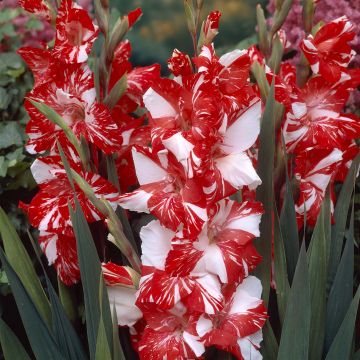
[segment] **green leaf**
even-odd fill
[[[326,357],[326,360],[350,359],[350,354],[351,354],[353,338],[357,312],[359,304],[360,292],[360,287],[358,287],[357,291],[353,300],[339,329]]]
[[[125,73],[119,80],[118,80],[112,88],[109,94],[106,96],[104,100],[104,104],[108,106],[112,110],[125,92],[127,88],[127,77]]]
[[[23,285],[40,313],[46,324],[50,327],[51,323],[51,311],[49,301],[42,287],[39,279],[35,271],[30,258],[26,250],[14,228],[4,211],[0,207],[0,233],[3,241],[5,252],[10,263],[19,277]]]
[[[76,360],[87,359],[83,349],[79,338],[67,316],[55,291],[50,281],[46,275],[45,275],[50,298],[52,307],[52,323],[53,333],[57,344],[63,355],[65,359]]]
[[[353,290],[353,280],[354,258],[354,209],[352,209],[350,224],[350,229],[341,260],[331,289],[329,294],[327,306],[326,323],[325,350],[329,349],[344,318],[352,300]]]
[[[259,138],[260,144],[258,160],[257,172],[263,183],[257,188],[256,199],[263,203],[265,212],[261,219],[260,228],[260,238],[255,241],[258,251],[262,257],[262,262],[257,266],[256,273],[262,282],[263,288],[263,299],[266,306],[268,304],[270,288],[271,251],[273,220],[273,200],[274,196],[273,175],[274,162],[275,142],[275,115],[274,110],[275,106],[274,89],[274,83],[273,81],[267,100],[263,117],[262,116],[261,128]]]
[[[99,322],[99,326],[96,345],[96,349],[95,360],[97,360],[112,359],[105,329],[103,319],[101,314],[101,316]]]
[[[72,295],[72,288],[69,287],[63,284],[63,283],[58,277],[58,282],[59,296],[61,303],[65,311],[67,316],[70,320],[72,322],[76,321],[77,314],[77,310]]]
[[[115,304],[113,304],[112,318],[113,328],[113,359],[116,360],[126,360],[125,356],[122,349],[119,338],[118,324],[117,315]]]
[[[13,332],[4,321],[0,317],[0,341],[4,358],[6,360],[14,360],[12,359],[21,360],[30,360],[30,358],[19,340]]]
[[[41,260],[41,252],[40,248],[31,235],[31,234],[28,230],[28,235],[39,263],[40,264],[44,274],[50,299],[52,311],[52,331],[56,342],[62,354],[66,359],[73,360],[81,360],[86,358],[81,342],[79,338],[67,316],[48,276]]]
[[[287,262],[287,271],[290,283],[291,284],[294,275],[299,253],[299,243],[298,228],[296,219],[295,206],[292,191],[291,185],[288,174],[287,167],[286,170],[286,183],[284,200],[284,204],[281,213],[280,218],[281,230],[283,237],[286,256]],[[287,159],[285,157],[285,163],[287,163]]]
[[[112,322],[109,304],[106,289],[102,286],[102,303],[100,303],[99,294],[100,282],[103,282],[101,266],[88,224],[85,218],[79,203],[76,198],[75,202],[76,206],[75,211],[70,207],[70,213],[74,231],[76,238],[79,264],[84,295],[86,323],[90,354],[91,358],[95,358],[97,341],[100,323],[100,318],[102,317],[108,343],[112,349]],[[101,308],[103,314],[101,316]]]
[[[316,360],[321,359],[323,349],[325,333],[326,299],[327,267],[327,256],[330,240],[327,236],[326,227],[331,222],[330,207],[330,197],[328,191],[326,197],[323,202],[322,209],[317,221],[312,237],[310,245],[307,253],[308,257],[309,275],[311,302],[311,317],[310,340],[310,345],[309,360]]]
[[[275,360],[277,359],[278,349],[278,344],[274,334],[273,330],[269,321],[267,321],[263,329],[263,334],[264,338],[262,346],[262,353],[265,360]]]
[[[328,273],[328,288],[330,288],[334,279],[340,259],[343,246],[343,242],[347,220],[348,212],[357,172],[360,161],[360,154],[358,154],[352,163],[345,181],[343,184],[335,207],[334,214],[335,223],[332,228],[331,244]]]
[[[1,87],[0,88],[0,110],[6,110],[9,105],[11,101],[11,97],[7,92],[5,88]]]
[[[280,227],[278,214],[276,209],[274,206],[274,253],[275,251],[274,257],[275,273],[276,289],[278,310],[281,323],[283,323],[284,318],[290,289],[287,273],[286,257],[285,252],[283,240]]]
[[[1,248],[0,250],[0,258],[7,275],[10,282],[12,291],[20,314],[26,333],[32,349],[37,360],[60,359],[65,360],[61,354],[54,339],[42,317],[36,307],[29,294],[26,290],[20,279],[6,257]]]
[[[303,360],[308,359],[311,310],[309,279],[305,248],[303,243],[300,253],[292,285],[290,290],[286,312],[282,329],[279,351],[277,360],[287,360],[290,358],[293,360]]]

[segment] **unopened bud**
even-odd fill
[[[257,22],[258,28],[259,46],[260,50],[265,56],[268,54],[269,50],[269,41],[267,27],[264,12],[260,4],[258,4],[256,10]]]
[[[293,0],[284,0],[282,4],[281,9],[275,12],[274,20],[273,23],[272,27],[270,31],[272,37],[281,27],[285,21],[292,6],[293,2]]]
[[[170,70],[174,75],[174,76],[187,75],[191,74],[192,72],[191,60],[190,60],[189,56],[176,49],[173,52],[172,57],[168,59],[167,63]]]
[[[269,61],[269,65],[272,70],[276,74],[279,72],[280,66],[284,51],[284,48],[281,40],[278,34],[276,34],[274,39],[273,44],[271,55]]]

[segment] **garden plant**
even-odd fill
[[[16,229],[4,210],[0,209],[1,259],[0,281],[7,284],[6,296],[15,299],[17,310],[0,299],[0,342],[4,359],[110,359],[179,360],[183,359],[360,360],[359,339],[356,323],[360,294],[354,270],[356,241],[356,180],[359,170],[360,120],[357,115],[356,94],[360,79],[354,47],[358,31],[347,15],[325,20],[317,9],[325,0],[275,0],[270,4],[271,18],[267,19],[261,6],[257,4],[257,44],[240,43],[234,50],[216,49],[215,38],[221,35],[221,12],[203,13],[204,0],[184,0],[184,17],[194,52],[188,55],[176,48],[167,61],[169,75],[158,64],[132,66],[129,33],[141,20],[142,10],[137,8],[125,15],[115,16],[107,0],[98,0],[86,5],[67,0],[20,0],[21,8],[4,8],[12,16],[26,16],[34,22],[34,29],[45,28],[49,37],[38,42],[23,40],[17,52],[33,74],[33,87],[25,66],[9,47],[12,28],[5,33],[4,54],[0,54],[0,108],[19,114],[17,123],[6,118],[0,125],[0,174],[7,189],[38,188],[18,204],[31,227]],[[288,39],[288,23],[293,5],[300,9],[302,31],[294,44]],[[25,98],[24,105],[10,102],[17,90]],[[13,316],[23,324],[15,331],[6,319]],[[26,137],[20,130],[26,119]]]

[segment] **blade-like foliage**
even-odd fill
[[[290,291],[282,330],[278,356],[277,360],[287,360],[290,358],[293,360],[301,360],[308,359],[310,329],[311,311],[311,303],[310,296],[309,277],[304,243],[300,251],[298,262]]]
[[[119,336],[118,325],[117,314],[115,304],[113,306],[112,316],[113,328],[113,359],[116,360],[126,360],[120,343]]]
[[[59,348],[66,359],[73,360],[77,360],[86,359],[86,356],[79,338],[68,318],[54,289],[50,281],[46,275],[46,281],[52,308],[52,322],[54,338],[57,343]]]
[[[55,340],[24,286],[23,285],[19,277],[8,261],[2,249],[0,249],[0,257],[10,283],[12,290],[21,318],[32,349],[37,360],[43,360],[54,359],[56,360],[65,359],[60,352]]]
[[[263,333],[264,339],[262,345],[262,353],[265,360],[273,360],[277,359],[278,349],[278,344],[275,336],[273,330],[269,321],[267,321],[263,329]]]
[[[332,229],[331,246],[328,269],[328,289],[330,288],[334,279],[340,259],[347,220],[349,208],[355,180],[360,161],[360,155],[359,153],[353,161],[345,181],[342,186],[336,205],[334,212],[335,223]]]
[[[70,213],[74,231],[76,238],[79,264],[84,295],[86,323],[90,354],[91,358],[95,358],[100,319],[102,310],[104,326],[108,343],[112,350],[112,323],[109,303],[105,287],[102,285],[102,295],[100,301],[99,294],[100,282],[103,282],[101,266],[88,224],[81,209],[79,202],[75,200],[76,205],[75,212],[70,206]]]
[[[329,192],[327,195],[323,203],[321,212],[318,218],[307,254],[308,259],[311,302],[311,318],[309,359],[317,360],[321,359],[323,348],[325,332],[326,300],[327,265],[327,256],[330,239],[325,235],[329,235],[325,230],[330,222],[330,201]]]
[[[281,213],[280,218],[281,230],[283,238],[287,262],[287,270],[290,283],[291,284],[294,275],[297,262],[299,254],[299,243],[298,228],[296,219],[295,206],[292,192],[291,185],[288,174],[287,165],[286,168],[286,185],[285,189],[284,202]],[[285,165],[287,162],[286,155],[285,157]]]
[[[355,328],[356,316],[359,305],[360,293],[360,287],[358,287],[357,291],[353,300],[339,329],[326,357],[326,360],[350,359],[351,352],[352,348],[354,329]]]
[[[14,359],[21,360],[30,360],[30,358],[19,340],[13,332],[4,321],[0,317],[0,342],[3,354],[5,360],[10,360]]]
[[[52,333],[60,351],[65,358],[71,360],[79,360],[86,359],[86,356],[82,346],[81,342],[70,321],[53,286],[41,261],[41,255],[34,240],[29,232],[28,234],[38,260],[42,268],[45,278],[50,300],[52,312]]]
[[[325,348],[326,352],[330,347],[337,332],[344,318],[352,300],[353,290],[353,280],[354,258],[354,210],[353,208],[350,223],[350,229],[343,253],[328,299],[326,319],[326,327]]]
[[[260,238],[256,240],[257,249],[262,257],[262,261],[258,266],[255,272],[262,282],[263,290],[262,296],[265,304],[268,304],[270,288],[271,251],[271,247],[273,227],[273,201],[274,195],[273,176],[275,145],[275,111],[274,82],[270,90],[266,103],[264,114],[262,118],[261,128],[259,137],[260,145],[258,157],[258,162],[257,171],[259,176],[262,180],[262,184],[257,188],[256,199],[264,204],[264,212],[260,225]]]
[[[14,227],[4,212],[0,207],[0,232],[3,242],[6,255],[9,262],[16,273],[27,292],[44,320],[49,327],[51,326],[51,311],[49,302],[42,287],[39,279],[36,273],[30,258],[25,248]]]
[[[283,239],[280,227],[279,218],[276,208],[274,208],[274,260],[275,274],[276,290],[278,310],[281,323],[283,323],[284,318],[290,289],[287,272],[286,257],[284,246]]]

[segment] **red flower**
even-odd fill
[[[265,323],[267,318],[266,310],[261,299],[261,293],[262,289],[260,281],[253,276],[249,276],[238,286],[231,284],[225,290],[226,305],[223,309],[214,315],[209,315],[203,314],[193,320],[197,334],[207,347],[213,345],[219,348],[231,352],[240,360],[262,359],[259,351],[261,339],[262,341],[261,329]]]
[[[90,142],[94,144],[106,153],[112,153],[119,149],[121,144],[121,138],[117,124],[114,122],[108,109],[104,104],[97,103],[93,75],[87,65],[75,65],[62,67],[62,72],[49,81],[38,86],[29,95],[30,98],[38,102],[44,103],[57,112],[64,120],[78,138],[82,135]],[[56,141],[58,140],[64,148],[71,147],[64,132],[57,126],[40,113],[30,102],[26,101],[25,106],[30,116],[30,120],[26,129],[29,139],[26,148],[31,153],[39,153],[50,150],[56,151]]]
[[[342,149],[347,147],[350,142],[360,136],[360,123],[359,119],[356,115],[340,113],[349,96],[349,92],[347,84],[337,84],[333,85],[325,81],[320,75],[309,80],[303,89],[300,89],[298,94],[293,101],[291,105],[291,110],[287,114],[283,132],[288,151],[300,152],[308,148],[314,147],[319,148],[332,148],[336,147]]]
[[[347,68],[348,65],[355,55],[355,53],[348,44],[355,36],[354,27],[345,15],[321,27],[318,31],[315,36],[309,35],[307,39],[303,40],[301,47],[311,66],[312,71],[316,74],[321,74],[328,82],[335,82],[340,80],[342,71]]]
[[[41,230],[38,239],[40,246],[47,258],[49,265],[54,265],[61,281],[65,284],[69,286],[78,282],[80,278],[80,271],[78,263],[76,240],[73,231],[71,227],[66,227],[68,228],[57,229],[56,232],[49,232]]]
[[[173,52],[172,57],[168,59],[167,63],[170,70],[175,76],[184,76],[192,74],[192,68],[191,61],[188,55],[187,55],[176,49]]]
[[[56,35],[55,44],[53,50],[53,55],[63,61],[69,63],[82,63],[87,60],[93,44],[97,37],[99,31],[98,26],[94,25],[87,11],[84,10],[71,0],[62,0],[61,5],[59,8],[56,23]]]
[[[297,155],[296,160],[296,171],[295,176],[300,182],[299,190],[300,192],[299,198],[296,204],[295,208],[297,215],[299,228],[303,225],[305,209],[306,209],[307,223],[311,226],[315,225],[328,185],[332,182],[336,173],[337,169],[341,162],[342,158],[342,152],[338,149],[321,150],[317,149],[309,150]]]
[[[222,283],[230,283],[242,281],[255,267],[261,259],[252,243],[253,238],[259,235],[259,224],[262,212],[262,207],[260,203],[249,203],[245,202],[241,204],[228,200],[223,200],[213,206],[210,210],[212,216],[202,232],[196,240],[192,239],[184,239],[180,237],[175,237],[172,241],[172,247],[167,256],[165,269],[168,273],[179,276],[184,274],[209,273],[219,276]]]
[[[45,19],[49,21],[51,20],[51,15],[50,10],[48,6],[45,1],[41,0],[19,0],[19,5],[27,11]]]
[[[17,50],[18,54],[22,57],[29,67],[32,72],[34,76],[35,83],[35,87],[42,83],[48,80],[51,72],[52,68],[51,64],[52,60],[51,52],[47,50],[43,49],[28,47],[22,47]]]
[[[88,223],[100,220],[104,218],[102,214],[98,211],[83,192],[75,185],[75,192],[72,188],[65,171],[62,166],[60,156],[49,156],[35,160],[31,168],[34,177],[40,188],[40,190],[32,200],[27,209],[28,214],[31,225],[43,231],[52,232],[71,226],[71,221],[69,211],[69,204],[74,207],[74,198],[77,197]],[[117,206],[114,201],[119,195],[115,187],[97,174],[87,173],[80,170],[78,165],[72,163],[72,167],[89,183],[98,198],[103,198],[109,201],[114,208]]]

